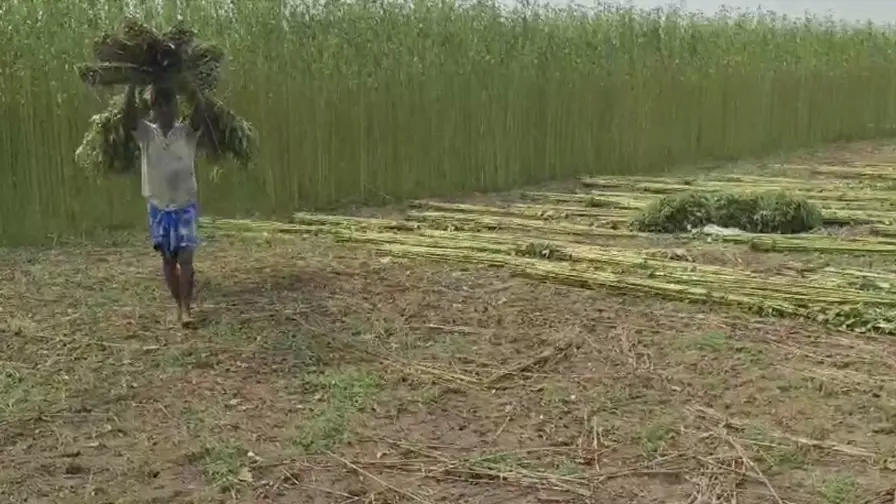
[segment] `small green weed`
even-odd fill
[[[330,372],[323,375],[311,378],[305,381],[306,391],[321,397],[322,403],[312,409],[311,413],[299,427],[293,443],[305,453],[319,453],[333,448],[344,442],[348,437],[352,416],[369,406],[373,401],[381,386],[381,380],[379,376],[359,369],[342,372]]]
[[[819,491],[827,504],[854,504],[858,502],[859,485],[856,479],[849,475],[836,475],[824,479],[820,486]]]
[[[664,450],[668,442],[675,434],[675,429],[667,424],[657,423],[649,426],[642,432],[640,442],[642,448],[648,456],[655,457]]]
[[[248,452],[241,444],[235,441],[214,442],[206,446],[198,458],[197,462],[205,478],[216,488],[222,491],[229,491],[244,483],[251,481],[251,475],[248,471],[246,456]]]

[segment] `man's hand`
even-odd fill
[[[137,131],[139,118],[136,100],[136,85],[130,84],[127,88],[125,95],[125,100],[123,108],[123,126],[125,133],[133,133]]]

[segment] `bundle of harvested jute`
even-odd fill
[[[256,143],[255,132],[249,123],[231,111],[212,95],[218,83],[220,65],[224,62],[224,52],[217,46],[196,41],[196,34],[181,23],[160,34],[144,23],[128,19],[117,33],[104,34],[94,41],[93,54],[97,63],[79,65],[78,72],[82,80],[90,86],[108,88],[134,85],[138,91],[137,107],[143,115],[149,113],[148,91],[154,87],[164,86],[171,87],[193,100],[202,100],[202,107],[205,117],[202,137],[199,145],[200,151],[215,160],[228,157],[244,166],[252,161]],[[126,172],[135,168],[139,157],[136,141],[124,125],[124,92],[112,98],[106,111],[91,117],[89,129],[76,153],[76,162],[85,169],[97,172]]]

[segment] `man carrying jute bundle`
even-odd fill
[[[149,118],[141,117],[137,104],[135,85],[130,85],[127,90],[123,112],[123,127],[125,132],[131,132],[139,145],[142,182],[142,194],[148,201],[149,224],[153,248],[161,254],[164,279],[177,307],[178,322],[184,327],[193,327],[191,307],[195,277],[193,262],[195,250],[199,245],[197,231],[198,205],[198,191],[195,169],[197,143],[204,123],[203,100],[198,94],[191,96],[195,104],[189,122],[179,122],[177,96],[174,88],[156,84],[151,89]]]
[[[140,162],[142,179],[142,194],[148,201],[149,223],[153,247],[162,256],[164,279],[177,307],[178,320],[185,328],[194,325],[191,312],[195,277],[193,261],[197,246],[198,191],[194,165],[199,152],[215,162],[229,158],[243,167],[251,166],[256,148],[256,135],[250,124],[231,111],[213,96],[224,54],[220,47],[196,41],[194,31],[179,22],[162,34],[136,19],[126,19],[117,32],[105,33],[94,40],[92,53],[96,61],[78,66],[79,77],[89,86],[110,89],[123,85],[128,86],[124,96],[116,96],[106,111],[91,117],[90,127],[75,154],[77,163],[87,171],[97,173],[108,172],[129,173]],[[178,105],[178,92],[194,106],[189,120],[181,122]],[[142,94],[146,88],[151,90],[148,102]]]

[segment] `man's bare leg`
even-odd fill
[[[182,249],[178,255],[177,262],[180,268],[178,277],[179,285],[180,301],[184,316],[180,321],[185,327],[193,325],[192,310],[192,305],[195,277],[195,273],[193,265],[193,249]]]
[[[180,283],[180,276],[178,270],[178,263],[176,259],[163,256],[163,272],[166,284],[171,295],[177,306],[178,323],[182,323],[183,319],[182,304],[182,299]]]

